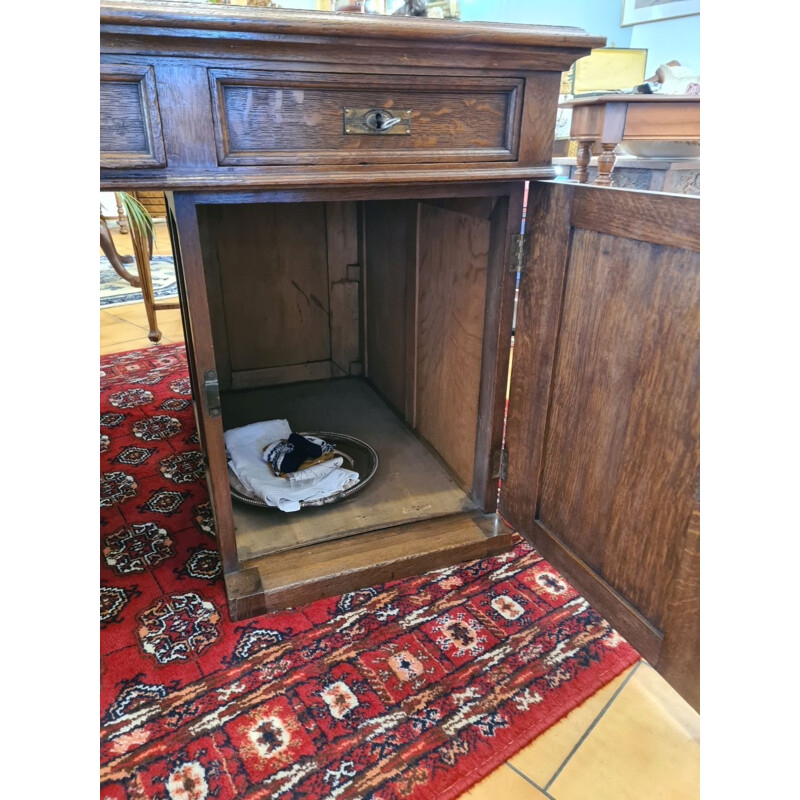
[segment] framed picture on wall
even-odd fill
[[[622,0],[621,19],[620,25],[622,27],[692,15],[700,13],[700,0]]]

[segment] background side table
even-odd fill
[[[609,186],[616,158],[614,150],[621,141],[663,141],[700,142],[700,95],[630,95],[610,94],[570,100],[560,104],[560,108],[571,108],[573,112],[569,137],[579,143],[575,176],[579,183],[587,183],[592,146],[599,140],[603,151],[598,157],[597,185]]]

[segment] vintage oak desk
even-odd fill
[[[697,200],[548,182],[560,73],[604,40],[576,29],[465,23],[215,6],[110,3],[101,7],[101,186],[105,189],[161,189],[167,192],[195,406],[232,619],[239,619],[508,549],[513,527],[536,543],[645,656],[690,695],[696,538],[693,526],[697,489]],[[381,457],[378,475],[363,492],[340,504],[290,514],[244,506],[229,496],[223,429],[273,417],[286,417],[295,430],[338,430],[370,441]],[[520,273],[520,295],[506,445],[503,426],[515,287]],[[519,236],[525,180],[531,180],[526,238]]]

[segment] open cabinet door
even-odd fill
[[[551,182],[530,183],[527,223],[530,244],[520,283],[506,439],[508,466],[499,501],[501,515],[528,538],[695,708],[699,708],[699,206],[697,198]]]
[[[193,197],[186,193],[166,193],[168,226],[175,263],[188,367],[196,422],[201,448],[207,463],[207,482],[216,525],[216,536],[219,543],[223,572],[227,574],[235,571],[238,567],[229,488],[224,478],[227,473],[222,422],[218,399],[218,378],[211,331],[211,325],[197,216],[197,209]]]

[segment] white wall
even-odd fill
[[[608,46],[629,47],[632,29],[619,27],[621,6],[619,0],[461,0],[461,20],[488,21],[532,24],[574,26],[581,28],[592,34],[607,36]]]
[[[632,33],[630,47],[637,48],[646,48],[648,52],[646,71],[646,77],[652,76],[659,65],[666,63],[671,60],[678,60],[682,65],[700,68],[700,14],[684,17],[631,26]]]
[[[619,24],[621,15],[621,0],[462,0],[462,19],[532,24],[577,26],[590,33],[607,36],[608,46],[643,48],[648,50],[646,77],[650,77],[660,64],[675,59],[688,66],[700,67],[700,16],[696,15],[620,28]]]
[[[107,217],[112,217],[116,218],[117,214],[117,208],[115,194],[112,192],[100,192],[100,201],[103,211],[103,215]]]

